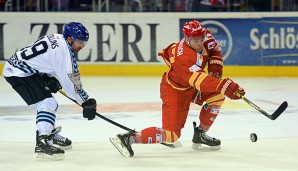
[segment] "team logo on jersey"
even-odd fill
[[[6,68],[6,72],[7,71],[11,73],[13,73],[13,70],[9,67],[10,68]]]
[[[82,88],[82,84],[80,78],[80,73],[70,73],[72,74],[67,74],[71,80],[74,84],[77,89],[81,89]]]
[[[213,41],[211,42],[209,42],[208,45],[208,50],[214,49],[215,45],[215,42]]]
[[[190,67],[189,70],[191,72],[195,72],[201,70],[202,70],[198,65],[194,65]]]
[[[213,114],[218,114],[219,113],[219,109],[218,108],[215,108],[211,109],[210,113]]]

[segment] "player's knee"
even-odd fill
[[[35,106],[37,111],[43,111],[47,112],[55,114],[54,113],[56,112],[58,108],[58,104],[56,100],[54,99],[56,98],[50,97],[52,98],[47,98],[37,103],[36,104]]]

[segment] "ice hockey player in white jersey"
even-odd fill
[[[86,91],[83,89],[76,59],[77,53],[86,46],[89,38],[88,30],[79,22],[69,22],[64,27],[63,34],[52,34],[44,36],[40,38],[32,44],[21,49],[12,55],[7,61],[3,69],[3,75],[7,81],[12,87],[23,99],[27,104],[35,107],[37,111],[36,120],[36,141],[35,154],[37,158],[41,158],[45,156],[49,156],[55,159],[64,159],[64,149],[71,148],[71,140],[60,135],[61,127],[55,127],[56,112],[59,106],[52,93],[56,93],[63,88],[67,96],[74,100],[83,107],[83,117],[93,121],[95,117],[97,103],[95,99],[89,97]]]

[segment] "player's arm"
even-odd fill
[[[62,87],[65,91],[68,96],[78,102],[83,108],[83,117],[88,119],[89,120],[93,120],[95,117],[96,113],[97,103],[95,99],[94,98],[90,98],[83,88],[81,81],[79,72],[77,73],[68,73],[66,78],[64,75],[65,79],[62,79]]]
[[[73,95],[76,99],[77,102],[83,100],[82,101],[81,103],[79,102],[83,108],[83,117],[88,119],[89,120],[93,120],[95,117],[96,113],[97,103],[95,99],[94,98],[90,98],[83,88],[81,81],[79,72],[75,73],[69,73],[67,74],[69,78],[68,80],[71,80],[72,84],[63,89],[67,92],[68,91],[73,94]],[[65,90],[65,89],[69,89],[67,90]]]
[[[245,90],[232,80],[228,78],[222,79],[223,80],[214,77],[204,72],[193,72],[189,80],[189,84],[198,90],[202,92],[218,92],[224,95],[233,100],[239,99],[241,98],[235,94],[237,93],[244,95],[245,94]]]
[[[208,65],[208,74],[216,78],[221,78],[223,74],[223,61],[221,53],[222,49],[217,43],[214,39],[210,39],[206,44],[209,52],[210,58],[209,56]]]
[[[57,77],[61,85],[61,86],[69,97],[75,100],[78,104],[82,105],[89,97],[89,96],[85,90],[84,91],[80,76],[80,72],[73,72],[73,71],[70,66],[65,67],[67,66],[62,67],[61,65],[61,67],[57,73]]]
[[[91,120],[95,118],[97,104],[95,99],[89,97],[87,93],[83,88],[79,71],[75,60],[71,60],[72,58],[69,53],[69,52],[63,49],[59,49],[60,51],[61,56],[59,56],[52,60],[53,64],[53,68],[58,79],[67,96],[74,100],[80,105],[83,107],[83,116],[84,118],[88,118],[88,120]]]

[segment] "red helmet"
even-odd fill
[[[196,20],[192,20],[194,21],[187,22],[184,24],[183,29],[183,33],[185,37],[201,37],[205,36],[205,28]]]

